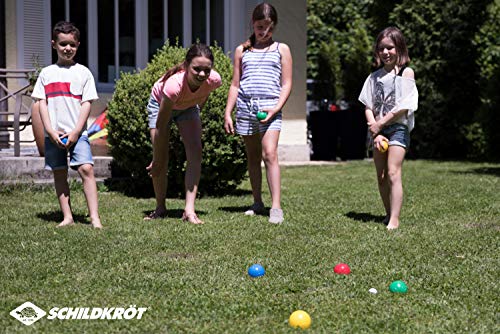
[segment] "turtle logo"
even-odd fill
[[[25,325],[29,326],[30,325],[42,318],[46,315],[46,312],[37,306],[30,302],[26,302],[21,305],[15,309],[10,312],[10,315]]]

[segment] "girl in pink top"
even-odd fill
[[[163,77],[154,84],[148,106],[148,115],[150,132],[153,144],[153,159],[147,169],[152,177],[156,200],[156,209],[143,219],[147,220],[165,217],[167,212],[165,203],[167,188],[167,176],[169,152],[170,124],[176,122],[185,148],[187,160],[185,179],[186,194],[185,207],[182,220],[195,224],[204,224],[196,215],[194,206],[201,170],[202,147],[201,142],[201,120],[199,114],[210,93],[221,85],[221,76],[212,69],[214,58],[209,46],[201,44],[194,44],[187,52],[184,62],[175,66],[167,71]]]

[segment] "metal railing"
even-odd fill
[[[8,132],[13,131],[14,137],[14,156],[20,156],[20,142],[32,142],[35,140],[27,141],[21,141],[20,136],[20,132],[24,130],[27,126],[31,125],[31,108],[33,101],[30,96],[30,91],[31,85],[28,78],[35,73],[35,69],[10,69],[0,68],[0,132],[7,131],[7,139],[8,137]],[[19,79],[20,84],[13,89],[9,89],[7,81],[12,79]],[[13,110],[9,106],[9,101],[15,100],[13,104],[11,101],[10,105],[14,105]]]

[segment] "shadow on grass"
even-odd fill
[[[143,199],[155,197],[153,186],[150,179],[144,180],[139,180],[128,177],[113,177],[104,180],[104,183],[108,190],[121,193],[128,197]],[[251,195],[251,190],[243,189],[212,189],[211,190],[204,188],[202,183],[198,194],[200,198],[208,196],[213,197],[236,196],[246,196]],[[185,197],[185,193],[182,187],[176,186],[171,186],[172,182],[169,180],[169,186],[167,189],[167,197],[181,199]]]
[[[180,209],[167,209],[167,213],[165,217],[163,218],[176,218],[181,219],[183,214],[184,210]],[[201,216],[205,215],[206,213],[206,211],[201,211],[197,210],[196,213],[201,220]],[[145,210],[147,211],[143,211],[144,217],[152,213],[153,210]]]
[[[221,196],[238,196],[236,197],[243,196],[247,196],[252,194],[251,190],[247,189],[242,189],[236,188],[238,189],[233,189],[229,190],[224,193],[221,193]]]
[[[385,215],[375,215],[368,213],[360,213],[351,211],[347,213],[346,212],[345,216],[364,223],[370,222],[380,224],[384,224],[383,219],[384,221]]]
[[[52,211],[50,212],[39,213],[38,212],[37,217],[47,222],[54,222],[59,223],[63,221],[63,215],[61,211]],[[87,220],[87,216],[85,215],[77,214],[73,214],[73,218],[74,222],[78,224],[79,223],[83,224],[90,225],[90,221]]]
[[[233,206],[219,207],[218,209],[222,211],[236,213],[240,213],[244,214],[244,212],[248,210],[250,206],[248,205],[244,206]],[[266,207],[263,213],[258,213],[255,215],[264,216],[268,216],[270,208],[268,207]]]
[[[490,175],[500,177],[500,167],[481,167],[477,168],[473,168],[465,171],[457,171],[454,173],[463,174],[473,174]]]

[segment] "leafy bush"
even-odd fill
[[[132,177],[133,183],[127,182],[128,191],[137,195],[152,194],[151,182],[145,169],[152,159],[152,148],[147,121],[146,107],[153,84],[164,74],[167,69],[184,60],[187,49],[176,46],[171,46],[167,43],[158,52],[144,70],[134,73],[123,73],[117,82],[115,91],[108,108],[109,128],[108,144],[117,167],[128,176]],[[230,59],[225,55],[219,46],[211,47],[215,60],[214,69],[221,75],[223,83],[221,87],[212,92],[201,113],[203,131],[202,136],[203,151],[202,172],[199,188],[200,193],[219,194],[235,189],[242,180],[246,172],[246,163],[244,147],[240,138],[226,135],[223,129],[223,115],[232,75],[232,67]],[[173,124],[170,141],[170,156],[168,172],[168,195],[178,195],[183,193],[186,161],[185,151],[177,127]]]

